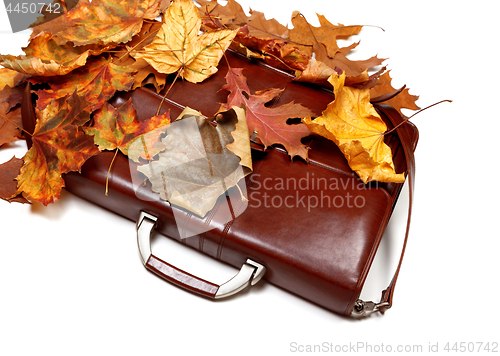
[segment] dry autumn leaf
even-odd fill
[[[308,159],[307,148],[301,143],[301,139],[311,134],[310,131],[303,124],[291,125],[287,124],[287,120],[291,118],[300,118],[311,115],[311,111],[299,104],[292,102],[273,108],[266,107],[265,104],[279,96],[283,90],[279,89],[271,89],[251,94],[245,77],[240,68],[230,68],[226,77],[227,84],[222,89],[227,89],[230,93],[226,104],[222,104],[219,111],[224,111],[234,106],[239,107],[245,107],[248,127],[250,132],[257,132],[257,136],[266,147],[275,144],[280,144],[284,146],[291,158],[299,156],[306,160]]]
[[[228,0],[226,5],[221,5],[215,0],[208,1],[204,0],[195,0],[200,6],[198,10],[201,18],[208,18],[204,21],[208,24],[217,22],[222,27],[227,27],[235,29],[245,26],[249,28],[249,35],[259,38],[264,38],[285,39],[289,37],[288,28],[279,23],[276,19],[266,19],[264,13],[250,9],[250,17],[246,16],[245,12],[239,3],[233,0]]]
[[[159,158],[151,163],[138,167],[139,171],[146,175],[152,184],[152,189],[159,194],[161,198],[190,211],[195,214],[202,217],[213,208],[219,196],[231,187],[236,186],[243,177],[251,172],[251,167],[244,167],[245,161],[250,154],[250,144],[248,135],[238,133],[245,125],[245,115],[243,109],[235,107],[226,112],[219,113],[215,119],[217,123],[215,127],[197,111],[187,108],[180,115],[167,129],[167,135],[163,140],[165,150],[159,154]],[[238,124],[242,125],[238,130]]]
[[[219,4],[217,0],[212,0],[208,1],[204,0],[195,0],[200,6],[198,9],[200,17],[209,17],[217,20],[223,25],[230,28],[237,29],[247,23],[248,19],[241,5],[234,0],[228,0],[226,5]]]
[[[37,107],[40,111],[47,107],[52,100],[61,98],[71,94],[76,90],[77,94],[85,98],[88,106],[86,110],[90,112],[98,109],[105,104],[105,102],[113,96],[116,91],[126,91],[130,90],[134,82],[134,78],[131,74],[135,71],[129,68],[115,65],[105,58],[101,57],[97,57],[89,60],[86,65],[64,76],[55,78],[30,78],[29,81],[35,84],[49,84],[51,88],[35,91],[38,96]]]
[[[72,10],[55,20],[64,23],[66,27],[54,34],[54,40],[59,44],[64,44],[70,42],[77,46],[92,44],[100,44],[104,45],[125,43],[131,40],[134,35],[140,31],[143,24],[144,19],[152,20],[161,14],[166,5],[164,0],[120,0],[116,1],[98,0],[81,0]]]
[[[14,109],[9,111],[9,105],[6,101],[0,104],[0,146],[21,139],[21,133],[19,128],[22,126],[21,108]]]
[[[347,39],[352,36],[360,33],[362,26],[357,25],[353,26],[345,26],[341,24],[336,26],[332,24],[322,15],[317,15],[319,21],[321,25],[320,27],[315,27],[310,24],[301,13],[295,12],[292,16],[292,22],[294,26],[290,33],[290,39],[297,47],[310,56],[314,53],[320,54],[332,58],[341,50],[337,43],[337,39]]]
[[[288,27],[282,25],[274,18],[270,19],[266,19],[264,13],[250,9],[250,17],[248,18],[247,25],[249,29],[249,35],[260,38],[265,38],[286,39],[289,37],[289,31]]]
[[[87,59],[88,53],[84,53],[81,57],[76,58],[76,60],[68,63],[60,64],[52,60],[48,62],[42,61],[40,58],[23,56],[0,55],[0,65],[28,75],[39,76],[57,76],[64,75],[70,72],[74,69],[82,66]]]
[[[167,78],[166,74],[158,72],[143,59],[138,59],[130,68],[138,71],[134,77],[134,84],[132,88],[133,90],[137,88],[142,87],[148,84],[152,84],[155,88],[156,92],[159,93],[165,86]]]
[[[409,89],[405,88],[403,91],[393,98],[389,100],[385,101],[385,103],[392,106],[400,112],[404,116],[400,109],[418,110],[421,108],[415,104],[419,97],[414,95],[409,94]],[[379,84],[370,89],[370,94],[372,98],[378,97],[387,94],[397,91],[392,87],[391,83],[392,79],[390,76],[390,70],[381,76],[377,82]]]
[[[391,150],[384,142],[384,137],[387,127],[374,108],[370,103],[369,89],[356,89],[345,86],[345,73],[340,76],[334,75],[330,77],[330,82],[334,88],[335,99],[328,106],[321,116],[313,120],[309,117],[304,118],[303,121],[311,131],[327,138],[336,143],[346,158],[350,166],[360,177],[364,183],[371,181],[403,183],[405,179],[403,174],[395,174]]]
[[[138,162],[139,158],[150,159],[164,149],[159,143],[160,138],[165,134],[166,129],[170,122],[169,113],[153,117],[145,121],[139,121],[131,99],[116,109],[110,104],[106,104],[94,114],[94,124],[92,127],[84,128],[85,133],[94,137],[94,141],[100,150],[113,150],[117,149],[134,161]],[[135,139],[140,139],[148,148],[147,157],[145,152],[129,152],[129,147]]]
[[[49,33],[41,33],[40,35],[31,40],[28,46],[23,49],[26,55],[16,57],[8,55],[0,55],[1,65],[21,73],[37,76],[61,76],[67,74],[75,69],[85,65],[89,56],[99,54],[104,50],[95,46],[75,47],[71,44],[58,45]]]
[[[18,72],[16,71],[5,68],[1,68],[0,71],[0,90],[2,90],[7,86],[9,87],[13,87],[15,83],[14,82],[16,76]]]
[[[217,71],[217,65],[236,34],[236,30],[226,29],[198,34],[201,27],[201,21],[196,7],[191,0],[174,0],[165,14],[164,23],[152,43],[145,47],[141,51],[133,52],[132,56],[137,59],[141,58],[145,60],[160,73],[170,74],[179,71],[179,75],[186,80],[195,83],[203,81]]]
[[[61,190],[64,185],[62,174],[72,171],[78,171],[86,160],[99,152],[93,141],[93,138],[84,134],[79,127],[89,121],[89,114],[83,110],[87,104],[86,99],[74,93],[71,97],[66,97],[55,100],[42,111],[36,110],[37,122],[32,137],[33,144],[24,158],[25,163],[22,168],[18,177],[18,192],[23,194],[27,198],[47,205],[58,200]]]
[[[21,109],[18,105],[20,103],[24,86],[19,86],[11,87],[15,80],[10,70],[6,70],[9,72],[0,72],[0,83],[6,83],[1,90],[0,88],[0,146],[21,139],[21,132],[22,122]]]
[[[139,33],[133,37],[131,41],[120,47],[116,48],[113,54],[114,64],[122,66],[127,66],[136,71],[134,78],[134,83],[132,90],[147,84],[153,84],[157,92],[160,92],[163,88],[166,82],[167,74],[160,73],[148,64],[145,60],[141,59],[136,60],[130,55],[130,51],[139,50],[151,43],[162,25],[162,22],[145,23]]]
[[[31,27],[36,27],[44,24],[50,21],[53,21],[76,6],[79,0],[53,0],[51,4],[47,4],[38,12],[44,16],[37,17],[36,21],[29,26]]]
[[[337,39],[347,39],[351,36],[358,34],[363,26],[345,26],[340,24],[336,26],[332,24],[322,15],[317,15],[321,26],[317,27],[310,25],[302,14],[295,12],[292,17],[292,22],[294,27],[290,32],[289,38],[293,45],[298,47],[304,53],[312,58],[314,52],[315,59],[321,61],[332,69],[339,68],[349,76],[357,76],[365,70],[381,64],[385,59],[380,59],[375,56],[367,60],[361,61],[352,61],[347,58],[347,54],[359,44],[355,43],[347,47],[340,48],[337,43]]]
[[[16,178],[19,174],[20,170],[24,163],[22,159],[17,159],[16,157],[12,157],[12,159],[7,162],[0,165],[0,198],[9,202],[29,203],[26,199],[17,193],[17,183]]]
[[[250,35],[250,31],[248,30],[248,26],[243,26],[239,31],[233,42],[231,48],[241,53],[246,54],[240,48],[259,52],[259,58],[263,59],[265,62],[274,67],[289,71],[295,71],[293,70],[303,71],[306,69],[310,59],[299,51],[297,48],[280,39],[270,38],[260,38]],[[246,56],[252,57],[250,54]]]
[[[321,85],[325,85],[328,81],[331,75],[338,74],[336,71],[320,61],[314,60],[310,60],[307,65],[307,66],[303,71],[297,70],[295,73],[296,77],[295,80],[301,82],[307,82],[316,84]]]

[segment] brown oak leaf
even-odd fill
[[[271,19],[266,19],[264,13],[250,9],[250,16],[247,21],[247,25],[249,29],[249,35],[260,38],[272,38],[284,40],[289,38],[289,31],[288,27],[283,25],[273,18]]]
[[[419,97],[415,95],[411,95],[408,88],[406,88],[393,98],[389,99],[385,103],[392,106],[400,112],[404,116],[405,116],[401,111],[401,109],[419,110],[420,108],[416,103]],[[392,86],[391,81],[393,80],[390,76],[390,71],[388,71],[379,77],[378,83],[379,84],[370,89],[370,94],[371,98],[374,98],[397,91]]]
[[[248,19],[243,9],[239,3],[234,0],[228,0],[226,5],[222,5],[216,0],[195,0],[200,6],[198,10],[200,17],[209,17],[213,19],[217,19],[222,25],[233,29],[237,29],[247,23]]]
[[[335,25],[331,24],[323,15],[317,15],[321,26],[315,27],[308,23],[304,16],[298,12],[295,12],[292,17],[292,21],[294,28],[290,31],[290,35],[289,39],[293,45],[300,49],[302,52],[312,58],[314,53],[315,59],[324,63],[332,69],[339,68],[349,76],[357,76],[366,69],[379,65],[385,60],[375,57],[362,61],[352,61],[347,58],[347,54],[358,45],[358,42],[346,47],[340,48],[337,43],[337,39],[347,39],[359,33],[362,27],[357,25],[353,26]]]
[[[227,84],[222,87],[230,92],[227,103],[221,105],[219,111],[225,111],[234,106],[239,107],[245,107],[246,111],[247,122],[250,133],[257,132],[257,136],[266,147],[275,144],[279,144],[283,145],[292,159],[297,155],[306,160],[308,159],[307,148],[301,143],[301,139],[311,134],[305,125],[300,124],[294,125],[287,124],[287,120],[293,118],[301,118],[312,115],[311,111],[299,104],[292,102],[277,107],[269,108],[264,105],[277,97],[281,94],[282,89],[269,89],[252,94],[247,84],[246,78],[243,74],[241,68],[230,68],[226,77]]]

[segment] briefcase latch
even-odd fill
[[[364,301],[360,299],[358,299],[355,304],[352,312],[351,315],[357,317],[363,317],[368,316],[374,312],[378,312],[380,308],[385,306],[389,306],[388,302],[377,303],[370,301]]]

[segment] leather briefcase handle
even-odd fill
[[[235,294],[244,289],[250,285],[254,285],[262,278],[266,271],[266,267],[256,262],[249,259],[243,264],[239,272],[234,277],[224,284],[220,285],[207,281],[182,270],[160,259],[151,253],[150,238],[158,218],[151,214],[141,211],[136,223],[137,236],[140,255],[144,265],[147,269],[162,278],[178,286],[200,295],[213,299],[218,299],[227,297]]]

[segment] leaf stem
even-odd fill
[[[115,153],[108,169],[107,175],[106,178],[105,191],[105,195],[108,196],[108,190],[109,180],[110,172],[116,157],[118,153],[118,147],[115,151]]]
[[[130,54],[130,52],[134,51],[136,47],[137,47],[146,40],[150,38],[152,36],[157,34],[161,28],[161,27],[157,30],[152,32],[148,35],[142,39],[142,40],[129,50],[127,50],[125,54],[118,58],[118,62],[124,58],[125,56]]]
[[[6,121],[10,123],[21,131],[26,133],[32,137],[33,137],[33,134],[32,134],[21,127],[5,116],[1,114],[0,113],[0,117],[4,119]]]
[[[177,80],[179,76],[181,71],[184,69],[184,64],[177,72],[173,82],[172,82],[162,99],[162,101],[161,101],[156,114],[158,116],[160,113],[161,108],[165,100],[171,89]]]
[[[442,103],[447,102],[452,102],[452,100],[443,100],[428,106],[418,111],[409,117],[406,118],[400,123],[390,130],[385,132],[384,135],[386,135],[393,132],[416,115],[420,113],[425,110]]]

